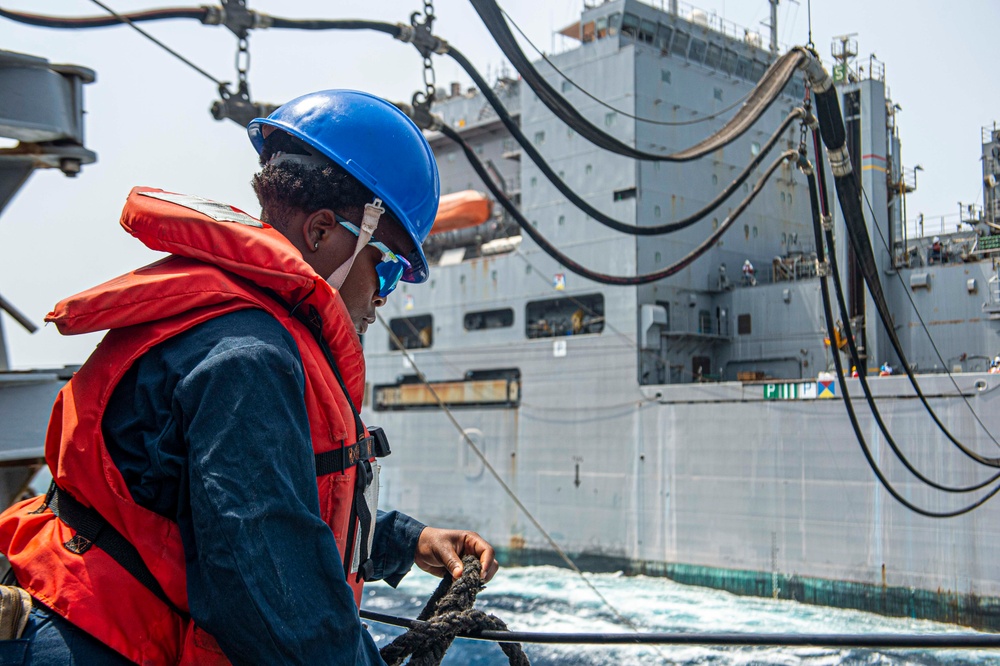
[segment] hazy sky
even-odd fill
[[[57,300],[158,258],[121,230],[117,220],[129,188],[142,184],[221,200],[258,213],[248,182],[257,164],[244,130],[230,121],[216,122],[207,111],[217,95],[215,85],[127,27],[69,31],[37,28],[0,19],[0,48],[44,57],[53,62],[83,65],[97,71],[97,82],[85,87],[87,147],[98,153],[98,161],[72,180],[53,170],[36,172],[0,217],[0,292],[38,324]],[[996,26],[1000,24],[1000,3],[996,0],[896,0],[812,0],[813,40],[828,61],[831,36],[855,32],[864,61],[873,51],[885,64],[886,80],[897,104],[904,165],[922,165],[918,190],[907,199],[910,218],[922,211],[928,219],[957,213],[957,202],[980,203],[980,128],[1000,119],[1000,89],[991,73],[996,62]],[[312,90],[341,87],[365,89],[393,100],[405,100],[422,87],[421,61],[414,48],[376,32],[311,32],[270,30],[252,32],[250,81],[253,98],[277,103]],[[225,29],[188,20],[140,24],[220,80],[234,80],[235,38]],[[6,315],[2,315],[13,367],[44,367],[83,362],[100,335],[62,338],[51,325],[30,336]],[[289,18],[361,18],[404,23],[423,2],[390,0],[332,2],[248,0],[249,8]],[[435,32],[461,50],[481,71],[495,72],[503,59],[469,3],[458,0],[437,0]],[[578,18],[582,0],[505,0],[500,3],[541,49],[561,49],[562,41],[553,32]],[[768,0],[700,0],[695,6],[767,35]],[[65,16],[98,15],[104,11],[87,0],[10,0],[3,8]],[[780,1],[779,34],[784,44],[801,44],[807,41],[807,2]],[[106,0],[117,11],[203,4],[164,0]],[[471,84],[450,58],[434,58],[440,87],[453,81]]]

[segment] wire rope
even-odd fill
[[[749,91],[731,104],[722,109],[715,112],[685,121],[670,121],[658,120],[635,115],[614,106],[597,97],[582,87],[555,65],[549,57],[536,46],[507,12],[501,8],[500,10],[502,14],[534,51],[562,78],[588,98],[602,106],[626,117],[648,124],[666,126],[685,126],[708,121],[717,118],[742,104],[750,95]]]
[[[176,51],[135,24],[133,20],[126,15],[120,14],[99,0],[90,0],[95,4],[105,10],[121,23],[125,23],[155,44],[194,70],[220,87],[225,87],[226,84],[186,58]]]

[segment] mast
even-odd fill
[[[777,17],[777,12],[779,0],[769,0],[770,4],[770,51],[772,55],[777,56],[778,54],[778,40]]]

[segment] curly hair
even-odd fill
[[[312,152],[301,141],[277,129],[267,137],[260,155],[261,170],[253,176],[251,183],[262,209],[261,220],[281,230],[286,230],[289,214],[294,211],[310,213],[323,208],[338,211],[350,208],[361,208],[375,197],[372,192],[340,166],[332,162],[320,169],[299,164],[286,162],[272,165],[268,163],[274,153],[308,154]]]

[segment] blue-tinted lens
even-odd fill
[[[382,259],[376,268],[380,286],[379,295],[385,299],[396,287],[402,276],[410,265],[409,261],[400,255],[395,253],[382,243],[372,239],[367,243],[382,252]],[[336,218],[341,225],[356,236],[360,236],[360,229],[352,223],[338,215]]]
[[[382,260],[376,267],[380,285],[379,294],[383,298],[388,296],[396,287],[404,272],[407,265],[404,261],[388,261]]]

